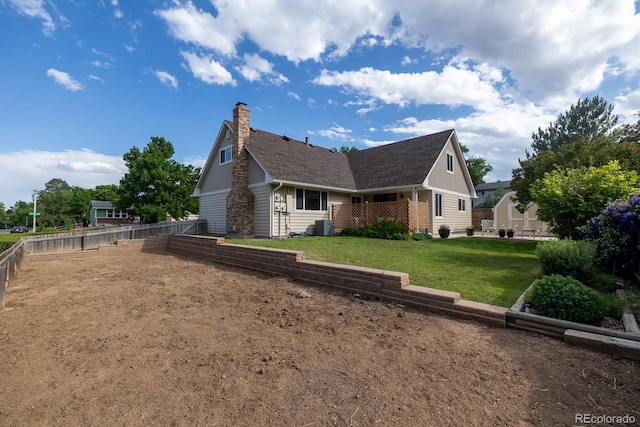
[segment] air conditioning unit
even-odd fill
[[[315,220],[315,236],[333,236],[334,232],[333,221],[329,220]]]

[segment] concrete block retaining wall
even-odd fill
[[[166,248],[171,252],[184,254],[211,261],[268,273],[288,276],[300,282],[332,288],[369,297],[374,297],[428,311],[506,328],[506,308],[463,300],[458,292],[450,292],[410,285],[407,273],[307,260],[303,252],[224,243],[224,238],[201,236],[169,235]]]

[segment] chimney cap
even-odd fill
[[[239,105],[246,106],[247,106],[247,104],[243,102],[239,101],[241,102],[237,102],[236,105],[237,106],[241,106]]]

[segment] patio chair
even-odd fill
[[[484,231],[494,232],[495,235],[496,228],[494,222],[494,220],[481,220],[481,226],[482,236],[484,236]]]

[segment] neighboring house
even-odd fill
[[[553,235],[549,232],[547,223],[538,219],[537,214],[538,206],[534,203],[530,203],[526,211],[522,213],[516,208],[517,204],[513,199],[516,194],[515,190],[505,194],[495,206],[493,209],[493,218],[495,229],[505,228],[506,229],[511,228],[515,229],[517,235],[521,235],[523,231],[527,234],[541,236],[548,236]]]
[[[332,216],[340,206],[352,205],[362,212],[380,202],[396,202],[398,206],[417,206],[427,207],[421,231],[432,232],[445,222],[455,231],[462,231],[471,221],[471,201],[476,195],[454,129],[347,154],[312,145],[307,139],[303,142],[250,127],[250,113],[245,103],[238,103],[233,111],[233,122],[223,121],[193,194],[200,199],[199,218],[207,220],[209,233],[227,235],[231,237],[285,237],[291,232],[315,234],[316,221],[335,220]]]
[[[476,208],[483,204],[487,198],[501,189],[508,193],[511,190],[510,181],[497,181],[490,183],[482,183],[475,186],[475,190],[477,195],[477,198],[473,200],[473,208]]]
[[[132,223],[128,216],[128,212],[116,209],[112,203],[108,201],[91,201],[90,206],[90,225],[96,226],[100,225],[111,224],[113,225],[128,224]]]

